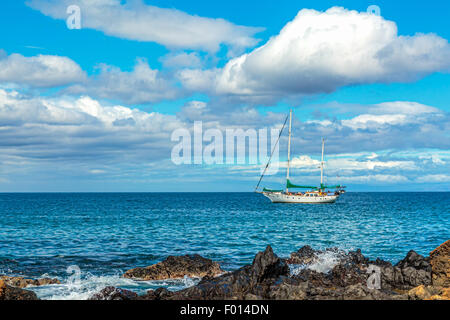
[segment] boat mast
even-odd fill
[[[323,174],[324,158],[324,138],[322,138],[322,149],[321,166],[321,184],[320,188],[322,188],[323,182]]]
[[[290,168],[290,151],[291,139],[291,135],[292,117],[292,109],[290,109],[289,122],[289,130],[288,147],[288,152],[287,167],[287,171],[286,182],[289,178]],[[290,189],[286,188],[286,192],[290,191],[288,190]]]

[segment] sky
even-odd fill
[[[344,184],[351,191],[450,191],[450,43],[450,3],[446,1],[271,1],[217,1],[195,0],[188,1],[52,0],[4,0],[0,7],[0,192],[166,192],[253,191],[273,145],[262,151],[260,139],[256,152],[247,136],[242,162],[238,160],[239,147],[230,151],[229,144],[219,148],[221,140],[226,141],[228,129],[260,133],[274,130],[267,140],[276,139],[289,111],[293,110],[290,180],[296,184],[319,184],[321,139],[325,139],[325,183]],[[284,187],[288,136],[284,130],[280,139],[271,174],[265,177],[261,186],[278,189]],[[182,164],[174,160],[174,155],[188,156]],[[214,145],[213,162],[205,157]],[[261,155],[251,162],[251,150]],[[194,124],[203,126],[200,135]],[[194,155],[200,155],[200,161],[194,161]]]

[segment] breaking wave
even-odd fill
[[[293,276],[298,275],[302,270],[307,269],[322,273],[328,273],[341,261],[343,256],[343,252],[334,250],[326,250],[326,251],[316,254],[314,259],[311,263],[307,264],[293,264],[289,265],[290,269],[290,274]]]
[[[133,291],[139,294],[144,294],[149,290],[164,287],[171,291],[180,290],[194,285],[198,283],[200,279],[194,278],[184,277],[184,279],[149,281],[138,281],[124,278],[118,275],[107,275],[103,276],[87,275],[76,281],[72,281],[69,279],[63,280],[61,284],[50,285],[35,287],[27,287],[27,289],[35,292],[40,299],[47,300],[86,300],[94,294],[109,286],[116,287]]]

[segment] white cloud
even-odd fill
[[[353,118],[341,121],[342,125],[356,129],[363,129],[383,126],[388,125],[394,126],[397,125],[402,125],[414,123],[420,123],[430,117],[445,117],[442,111],[436,108],[418,103],[406,101],[396,101],[394,102],[386,102],[368,107],[366,111],[367,113],[359,115]]]
[[[339,177],[339,181],[341,181],[344,183],[374,183],[393,184],[407,182],[410,180],[408,178],[402,175],[393,175],[377,174],[375,175],[352,176],[347,176]]]
[[[203,120],[206,111],[207,112],[208,111],[208,107],[206,102],[200,101],[189,101],[182,109],[178,114],[179,118],[185,119],[189,121],[199,121]]]
[[[118,105],[106,106],[91,98],[85,97],[74,99],[69,97],[51,98],[39,98],[23,96],[16,92],[10,92],[0,89],[0,129],[2,133],[0,144],[4,154],[34,159],[38,158],[47,159],[79,159],[105,157],[112,160],[117,157],[148,158],[168,158],[170,154],[170,147],[167,143],[170,139],[171,132],[177,128],[185,126],[174,116],[154,112],[148,113]]]
[[[296,157],[292,159],[291,163],[292,167],[302,168],[306,167],[307,168],[316,168],[321,165],[319,160],[315,160],[305,155],[301,155],[303,156]],[[286,165],[287,167],[287,162]]]
[[[198,53],[194,52],[189,53],[185,52],[181,52],[179,53],[170,53],[160,59],[160,60],[166,68],[177,68],[184,67],[197,68],[201,67],[202,63],[201,59]]]
[[[416,102],[404,101],[395,101],[393,102],[386,102],[375,105],[370,111],[374,114],[396,114],[400,113],[410,115],[418,115],[436,113],[442,112],[437,108],[421,104]]]
[[[450,154],[443,152],[436,152],[432,153],[426,153],[419,156],[419,159],[421,159],[424,165],[432,165],[437,166],[446,165],[448,161],[449,163],[450,158]]]
[[[407,170],[417,170],[417,167],[413,161],[375,161],[371,160],[365,161],[360,161],[353,159],[329,159],[327,167],[336,170],[369,170],[371,171],[379,169],[391,169],[391,168]]]
[[[353,171],[370,171],[388,169],[414,170],[418,169],[413,161],[394,161],[390,160],[382,161],[364,160],[358,159],[357,154],[347,158],[341,158],[339,154],[327,157],[326,165],[326,169],[334,172],[350,170]],[[314,159],[306,155],[301,155],[292,159],[290,164],[292,168],[304,169],[301,171],[317,171],[320,165],[320,160]],[[280,164],[280,167],[287,167],[287,161]]]
[[[205,92],[210,91],[216,80],[217,73],[219,72],[218,69],[205,70],[195,69],[185,69],[177,72],[177,77],[186,88],[192,91],[196,91]]]
[[[353,129],[363,129],[368,127],[368,124],[381,125],[387,124],[390,125],[402,124],[405,123],[407,116],[403,114],[389,115],[381,115],[363,114],[365,115],[360,115],[352,119],[348,120],[342,120],[342,124]]]
[[[63,86],[71,83],[83,81],[85,78],[85,74],[77,63],[66,57],[47,55],[39,55],[31,57],[27,57],[15,53],[8,56],[4,51],[0,53],[0,82],[17,84],[43,88],[48,87]]]
[[[422,183],[441,183],[445,182],[450,183],[450,175],[444,174],[433,174],[431,175],[426,175],[419,177],[418,177],[416,181]]]
[[[295,18],[284,27],[278,35],[273,37],[264,45],[247,54],[242,55],[229,61],[223,69],[215,70],[215,75],[212,82],[211,70],[206,72],[188,70],[179,75],[187,87],[199,88],[198,84],[204,82],[198,79],[201,75],[209,84],[209,90],[218,94],[239,96],[243,98],[263,102],[269,102],[287,95],[302,95],[331,92],[342,86],[372,83],[406,82],[414,80],[434,72],[450,70],[450,46],[448,41],[433,34],[417,34],[413,36],[398,36],[396,24],[376,15],[347,10],[339,7],[334,7],[324,12],[305,9],[300,11]]]
[[[450,141],[447,136],[450,129],[450,113],[417,103],[397,101],[380,105],[373,105],[359,106],[350,114],[340,114],[340,109],[348,109],[346,105],[334,105],[332,109],[327,109],[325,114],[326,120],[300,121],[294,116],[292,144],[293,154],[301,154],[316,155],[320,154],[320,141],[322,137],[326,137],[326,154],[335,154],[365,152],[376,152],[382,150],[406,150],[431,149],[448,150],[450,146]],[[338,110],[338,118],[334,110]],[[315,106],[319,110],[322,106]],[[386,109],[386,105],[391,106]]]
[[[82,16],[82,28],[88,28],[101,31],[108,35],[132,40],[156,42],[171,48],[204,50],[210,52],[216,52],[222,43],[229,46],[232,52],[239,52],[246,48],[254,46],[259,42],[252,36],[263,29],[236,25],[226,20],[202,17],[188,14],[179,10],[162,8],[145,4],[139,0],[132,1],[122,4],[121,0],[100,0],[96,1],[82,0],[30,0],[27,4],[31,7],[55,19],[67,19],[66,8],[70,5],[80,5]]]
[[[438,155],[434,154],[431,157],[431,161],[432,159],[433,164],[440,165],[444,165],[445,163],[446,162],[440,159]]]
[[[398,174],[369,174],[348,175],[345,176],[341,175],[337,177],[332,177],[326,174],[324,178],[325,180],[325,184],[331,185],[340,184],[353,184],[380,185],[384,186],[404,183],[411,181],[406,176]],[[314,184],[320,181],[320,173],[317,173],[317,175],[312,175],[304,176],[306,175],[297,176],[294,174],[291,175],[293,181],[299,183],[310,184]],[[280,181],[276,181],[279,183],[284,183],[283,179]]]
[[[68,96],[52,97],[34,97],[21,94],[15,91],[0,89],[0,130],[2,138],[0,142],[0,165],[3,169],[1,177],[15,182],[17,176],[33,176],[33,181],[48,180],[50,176],[58,176],[65,181],[83,174],[89,179],[101,179],[106,176],[113,179],[118,176],[132,180],[146,176],[149,181],[162,172],[172,177],[183,175],[190,169],[185,166],[177,167],[170,164],[171,149],[174,144],[169,140],[173,130],[182,127],[192,130],[192,120],[203,120],[203,128],[217,128],[223,132],[228,128],[256,129],[273,126],[280,127],[286,115],[273,113],[261,114],[254,109],[250,109],[220,114],[211,112],[207,103],[200,101],[190,101],[178,115],[166,115],[155,112],[148,112],[119,105],[108,105],[86,96],[78,98]],[[383,130],[366,130],[354,129],[340,125],[336,128],[328,126],[326,130],[333,130],[327,138],[325,171],[328,183],[354,183],[386,185],[411,181],[438,181],[446,182],[449,153],[438,149],[421,151],[429,142],[429,137],[410,133],[404,135],[392,134],[393,128],[387,123]],[[320,139],[325,129],[319,124],[311,124],[295,121],[294,138],[298,137],[295,132],[302,132],[300,139],[294,139],[293,144],[292,175],[304,177],[304,172],[310,173],[310,181],[317,181],[320,152]],[[248,165],[233,169],[240,179],[257,179],[261,168]],[[448,130],[442,127],[442,132],[435,130],[433,136],[441,149],[449,150],[443,138]],[[197,166],[191,179],[205,180],[210,173]],[[284,134],[280,143],[280,155],[285,156],[287,141]],[[392,139],[399,136],[404,137],[405,141]],[[407,124],[406,131],[414,129]],[[373,152],[367,150],[377,150],[376,157]],[[210,170],[221,170],[211,166]],[[425,177],[417,178],[418,173]]]
[[[436,108],[418,103],[405,101],[397,101],[393,102],[388,102],[365,107],[365,113],[361,114],[349,119],[344,119],[340,121],[340,125],[354,129],[353,130],[373,128],[379,128],[389,126],[397,126],[424,123],[432,119],[445,119],[445,113]],[[329,126],[334,124],[328,120],[318,121],[313,122],[325,126]]]
[[[59,56],[41,55],[30,57],[25,57],[19,54],[12,54],[8,56],[5,52],[0,50],[0,83],[2,89],[19,89],[25,86],[41,88],[63,87],[62,93],[94,96],[98,98],[117,100],[129,104],[151,103],[179,98],[184,95],[184,91],[175,83],[175,79],[170,75],[150,67],[145,59],[138,59],[132,71],[126,72],[117,67],[104,64],[98,64],[99,73],[88,77],[78,64],[66,57]]]
[[[130,104],[149,103],[178,98],[181,94],[180,90],[176,88],[171,79],[164,77],[160,71],[155,69],[151,69],[146,61],[139,58],[132,71],[128,72],[123,71],[116,67],[110,66],[103,64],[99,65],[100,71],[98,75],[92,76],[83,83],[73,85],[64,91],[73,94],[85,94],[106,99],[116,99]]]

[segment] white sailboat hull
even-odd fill
[[[264,192],[263,191],[263,195],[270,199],[272,203],[310,203],[314,204],[315,203],[319,204],[322,203],[334,203],[338,199],[339,195],[308,196],[302,195],[289,195],[284,193]]]

